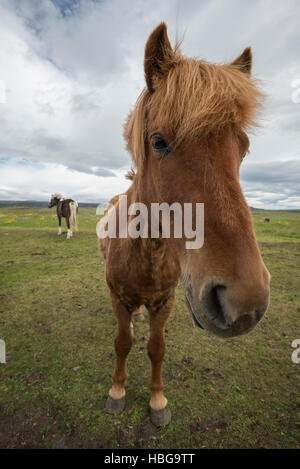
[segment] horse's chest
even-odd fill
[[[157,292],[176,287],[180,274],[180,266],[176,256],[171,255],[166,248],[149,251],[144,249],[129,250],[126,254],[122,250],[114,249],[110,250],[109,257],[106,268],[107,278],[108,281],[115,291],[119,291],[120,294],[125,291],[129,294],[140,294],[143,292]]]

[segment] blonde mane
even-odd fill
[[[215,136],[227,128],[234,128],[238,130],[247,130],[256,125],[255,117],[263,96],[259,90],[255,80],[234,65],[217,65],[183,57],[180,53],[176,52],[168,64],[163,65],[167,68],[166,75],[155,78],[153,94],[146,87],[139,97],[133,110],[129,115],[125,124],[124,135],[127,142],[127,147],[138,170],[142,167],[145,156],[145,143],[147,136],[147,121],[150,114],[152,125],[162,129],[167,129],[173,140],[169,142],[174,150],[185,138],[205,138],[211,135]]]
[[[51,199],[56,198],[60,200],[64,200],[65,199],[61,196],[63,195],[59,193],[55,193],[51,195]]]

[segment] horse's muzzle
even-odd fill
[[[193,318],[194,322],[197,326],[210,332],[217,336],[225,338],[232,337],[248,333],[253,329],[263,316],[268,306],[268,296],[267,294],[257,303],[250,308],[240,310],[235,305],[230,303],[228,291],[225,285],[218,285],[211,283],[206,284],[202,290],[199,298],[194,294],[191,286],[188,282],[184,282],[186,301],[187,306]]]

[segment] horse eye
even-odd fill
[[[160,135],[156,134],[155,134],[151,136],[152,147],[155,152],[158,153],[162,153],[167,154],[171,152],[171,149],[167,143]]]

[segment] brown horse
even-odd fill
[[[215,65],[182,56],[177,47],[171,48],[165,24],[161,23],[151,34],[146,44],[144,65],[146,85],[126,123],[124,135],[137,170],[130,187],[126,193],[128,204],[140,202],[150,209],[152,203],[181,204],[203,202],[205,206],[205,240],[201,249],[186,249],[186,237],[178,238],[173,235],[164,239],[160,228],[160,237],[125,237],[118,232],[115,237],[108,236],[99,240],[100,248],[106,262],[106,276],[111,296],[112,305],[118,324],[115,341],[116,363],[106,408],[109,413],[119,414],[125,407],[126,358],[133,342],[130,326],[132,314],[143,304],[148,309],[150,325],[148,352],[151,361],[150,402],[150,416],[154,425],[166,425],[172,417],[163,393],[162,364],[165,351],[164,329],[173,305],[176,286],[181,275],[186,295],[187,305],[197,325],[220,337],[232,337],[250,332],[262,317],[268,306],[270,276],[262,260],[255,235],[252,217],[239,183],[239,167],[250,145],[246,132],[254,123],[255,114],[262,98],[251,75],[252,54],[249,47],[231,64]],[[118,222],[121,216],[119,197],[112,200]],[[110,210],[100,223],[107,226]],[[171,229],[176,219],[171,216]]]
[[[57,215],[59,223],[59,228],[58,235],[62,235],[61,226],[61,219],[63,216],[66,220],[67,228],[68,228],[67,235],[67,239],[72,238],[73,230],[77,231],[77,223],[78,203],[72,199],[64,199],[60,193],[56,193],[51,195],[51,199],[48,204],[48,208],[52,208],[53,206],[57,206]]]

